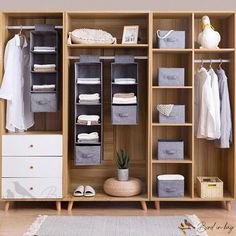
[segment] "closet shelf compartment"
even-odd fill
[[[184,164],[192,164],[193,162],[193,161],[187,158],[183,159],[185,160],[160,160],[152,159],[152,163],[155,164],[160,164],[164,163],[162,164],[168,163],[166,164],[171,163],[169,164],[174,163],[179,164],[177,163]]]
[[[196,53],[200,53],[204,54],[205,52],[205,54],[210,53],[222,53],[233,52],[236,50],[233,48],[220,48],[218,49],[194,49],[195,54]]]

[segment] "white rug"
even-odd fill
[[[198,217],[194,215],[185,215],[181,216],[39,216],[29,229],[23,236],[207,236],[207,233],[200,230],[201,223]]]

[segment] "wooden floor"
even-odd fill
[[[215,222],[217,226],[224,226],[228,221],[228,225],[235,227],[229,235],[229,230],[223,229],[207,230],[209,236],[228,235],[236,236],[236,204],[233,204],[233,210],[229,212],[222,208],[222,203],[206,203],[202,202],[192,203],[170,203],[166,202],[161,204],[161,209],[159,212],[154,209],[154,205],[150,203],[148,206],[148,210],[146,213],[140,209],[140,202],[134,203],[113,203],[111,202],[107,203],[101,202],[99,203],[88,202],[75,203],[71,215],[123,215],[136,215],[142,216],[146,215],[150,216],[167,215],[172,215],[195,214],[204,222],[209,226],[213,226]],[[8,213],[4,213],[0,204],[0,236],[19,236],[23,234],[38,215],[58,215],[54,208],[56,204],[50,203],[22,202],[11,205],[10,209]],[[62,208],[61,215],[69,215],[66,209],[68,203],[63,203]]]

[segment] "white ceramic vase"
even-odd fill
[[[119,169],[117,170],[118,172],[118,180],[121,181],[128,181],[129,179],[129,169]]]

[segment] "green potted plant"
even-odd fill
[[[129,157],[126,152],[125,149],[120,149],[119,153],[118,151],[117,154],[117,159],[118,175],[118,180],[121,181],[128,181],[129,177]]]

